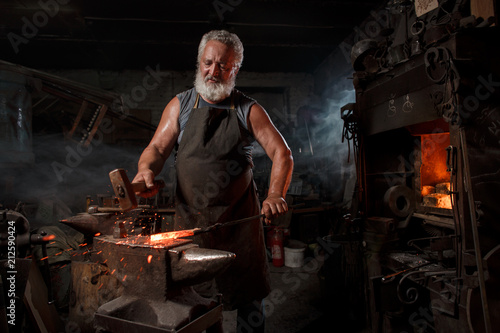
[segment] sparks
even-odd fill
[[[153,256],[151,255],[149,255],[147,259],[147,262],[150,263],[151,263],[152,259]]]

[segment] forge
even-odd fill
[[[492,199],[498,197],[500,166],[497,124],[499,120],[499,89],[486,90],[490,82],[498,82],[498,47],[492,48],[491,40],[498,37],[498,30],[476,30],[461,32],[432,45],[424,52],[417,52],[407,61],[401,61],[371,74],[367,68],[355,72],[356,103],[346,105],[340,112],[350,133],[356,153],[357,187],[354,196],[354,216],[358,218],[366,253],[365,262],[368,279],[365,284],[369,300],[371,332],[411,330],[413,314],[427,308],[429,315],[420,328],[432,332],[492,332],[499,323],[498,263],[499,245],[498,203]],[[476,92],[488,91],[483,97]]]

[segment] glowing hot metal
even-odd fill
[[[181,238],[194,236],[198,231],[202,230],[198,228],[195,229],[183,230],[177,231],[160,233],[154,234],[150,236],[150,240],[153,244],[155,242],[160,242],[166,240]]]

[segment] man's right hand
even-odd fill
[[[137,173],[132,182],[134,183],[137,182],[143,182],[145,183],[147,188],[145,191],[139,192],[135,192],[135,194],[142,197],[147,198],[151,197],[157,194],[160,188],[159,184],[154,182],[154,178],[155,176],[152,170],[144,170],[146,171],[141,171]]]

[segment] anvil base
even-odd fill
[[[190,332],[200,332],[222,321],[222,306],[212,299],[203,298],[190,287],[186,287],[177,296],[171,297],[165,301],[152,300],[133,296],[122,296],[99,307],[95,315],[95,322],[96,332],[135,332],[139,333],[144,332],[181,332],[185,333]]]

